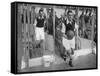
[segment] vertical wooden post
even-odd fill
[[[25,69],[27,64],[26,53],[26,12],[25,5],[23,5],[24,11],[23,10],[24,17],[23,15],[24,19],[23,27],[24,29],[24,53],[25,65]]]
[[[27,5],[27,14],[28,22],[27,27],[28,39],[28,47],[27,45],[28,48],[26,54],[27,52],[27,67],[29,67],[29,55],[30,43],[30,5]]]
[[[78,37],[78,28],[76,31],[76,41],[75,39],[76,44],[76,48],[78,51],[79,46],[78,42],[79,44]],[[76,11],[76,15],[77,21],[76,21],[79,26],[79,20],[78,16],[79,8],[77,6]]]
[[[45,54],[45,50],[46,52],[45,45],[45,40],[46,42],[45,35],[45,21],[43,25],[44,33],[44,39],[41,45],[42,45],[41,49],[42,47],[42,53],[41,51],[42,54],[42,58]],[[43,9],[44,9],[44,8],[43,7]]]
[[[48,32],[48,17],[49,19],[48,11],[48,7],[47,10],[47,25],[46,28]]]
[[[28,23],[26,23],[26,19],[27,17],[25,16],[29,16],[26,14],[28,13],[27,10],[28,9],[27,6],[24,5],[24,10],[25,8],[24,13],[24,29],[25,27],[24,31],[25,30],[24,34],[25,42],[24,44],[25,48],[24,46],[25,53],[24,57],[25,59],[25,63],[27,65],[25,65],[27,69],[29,65],[29,59],[27,58],[29,58],[28,54],[29,55],[28,51],[29,53],[29,42],[28,37],[29,39],[28,34],[29,36],[28,31]]]
[[[31,8],[30,12],[31,11],[30,15],[31,13],[31,36],[33,33],[33,12],[32,5],[30,8]]]
[[[32,39],[34,42],[35,38],[35,28],[34,24],[35,20],[35,6],[32,6],[31,9],[31,18],[32,30],[32,35],[33,33]]]
[[[95,21],[94,17],[95,17],[94,13],[94,9],[92,9],[92,13],[93,13],[92,17],[92,21],[91,34],[91,38],[92,44],[91,42],[92,48],[93,49],[94,36],[94,25]]]
[[[83,33],[82,37],[84,37],[84,35],[85,25],[84,16],[82,16],[82,35]],[[86,12],[84,10],[83,8],[83,12]],[[84,15],[84,14],[83,13],[83,15]]]
[[[17,51],[18,55],[17,55],[17,58],[18,58],[18,63],[17,64],[18,64],[18,70],[21,70],[23,66],[22,66],[22,56],[23,56],[23,44],[22,44],[24,42],[22,41],[23,38],[22,36],[23,35],[23,31],[22,30],[24,29],[22,27],[23,26],[23,23],[22,23],[22,14],[23,14],[23,8],[22,8],[22,5],[18,6],[18,19],[17,19],[18,21],[17,22],[18,22],[18,29],[17,30],[18,30],[18,38],[20,39],[18,41],[20,41],[18,42],[20,45],[18,45],[18,47],[21,45],[21,47],[20,50]],[[20,42],[20,43],[19,42]],[[20,60],[19,60],[20,59]]]
[[[53,31],[54,43],[54,52],[53,50],[54,53],[53,53],[55,57],[55,8],[53,5]],[[55,62],[55,59],[54,60]]]

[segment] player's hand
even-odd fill
[[[63,34],[63,37],[67,39],[67,35]]]

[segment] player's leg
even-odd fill
[[[72,54],[74,54],[75,46],[75,37],[72,37],[74,38],[70,41],[71,53]]]
[[[35,38],[36,41],[35,42],[36,48],[40,48],[40,28],[36,27],[35,32],[36,40]]]
[[[64,56],[65,57],[63,57],[67,64],[68,62],[69,64],[70,54],[70,49],[69,40],[67,40],[67,39],[63,37],[63,38],[62,42],[65,49]]]
[[[44,28],[41,28],[40,31],[40,40],[41,38],[40,42],[40,46],[43,52],[44,55],[45,47],[45,37]]]
[[[69,41],[70,46],[69,57],[70,58],[69,63],[70,66],[73,67],[72,60],[73,60],[72,55],[74,54],[75,44],[75,36],[73,39]]]

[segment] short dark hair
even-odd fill
[[[70,10],[68,10],[67,14],[72,13],[74,13]]]
[[[42,12],[43,12],[43,8],[40,8],[39,13]]]

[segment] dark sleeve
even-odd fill
[[[67,21],[68,20],[64,20],[64,24],[66,25]]]
[[[36,19],[38,22],[39,19],[37,15]]]

